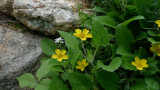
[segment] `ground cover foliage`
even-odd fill
[[[92,14],[87,14],[81,11],[79,12],[80,20],[79,19],[80,24],[79,29],[75,29],[75,31],[68,32],[58,31],[60,35],[64,38],[64,43],[55,44],[53,40],[49,39],[42,39],[41,41],[42,51],[49,56],[41,60],[42,66],[37,70],[35,78],[31,73],[27,73],[17,78],[19,82],[20,87],[26,87],[35,88],[35,90],[160,90],[160,79],[159,75],[160,61],[160,20],[159,22],[160,14],[160,0],[93,0],[92,5],[93,8],[88,10],[92,11]]]

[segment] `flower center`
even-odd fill
[[[142,64],[140,63],[136,66],[141,67],[142,67]]]
[[[84,67],[83,63],[82,65],[81,63],[81,67]]]
[[[160,49],[157,44],[155,47],[156,52],[159,53],[160,53]]]
[[[82,32],[79,36],[82,38],[86,37],[85,36]]]
[[[64,55],[60,54],[56,56],[59,58],[63,58],[61,57]]]
[[[156,52],[159,53],[160,53],[160,48],[156,48]]]

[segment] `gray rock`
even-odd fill
[[[7,29],[9,28],[5,28],[1,26],[0,27],[0,68],[1,66],[0,75],[0,90],[10,90],[14,87],[14,83],[17,82],[16,77],[21,75],[26,72],[30,71],[36,67],[35,63],[39,60],[40,56],[41,56],[42,52],[40,45],[40,40],[41,38],[37,36],[29,34],[30,33],[22,33],[11,30]]]
[[[1,0],[0,8],[1,8],[0,10],[15,17],[18,20],[31,29],[36,30],[50,34],[54,35],[55,34],[57,30],[65,30],[63,31],[73,30],[75,26],[77,26],[78,25],[77,20],[79,19],[78,10],[78,4],[79,2],[80,6],[85,8],[85,6],[86,4],[81,1],[83,0]]]

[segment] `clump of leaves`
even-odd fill
[[[125,0],[110,0],[110,4],[109,8],[117,8],[112,4],[117,3],[123,3],[119,1],[123,1],[127,4],[117,4],[118,8],[123,6],[120,13],[118,10],[114,9],[107,10],[99,8],[89,9],[94,11],[93,15],[89,15],[84,13],[80,13],[81,15],[80,19],[81,25],[80,29],[75,29],[75,33],[71,32],[58,31],[60,35],[64,38],[65,42],[65,46],[57,46],[53,40],[49,39],[41,39],[41,45],[43,53],[47,54],[49,56],[41,60],[42,64],[40,68],[36,71],[36,77],[29,73],[27,73],[17,78],[19,82],[20,87],[26,87],[35,88],[35,90],[56,90],[54,89],[63,90],[67,90],[71,89],[76,90],[135,90],[159,90],[160,88],[159,67],[160,63],[158,59],[159,59],[160,47],[159,36],[159,26],[160,22],[158,20],[155,24],[156,19],[152,17],[153,22],[151,23],[155,26],[150,27],[150,26],[145,23],[149,20],[145,13],[149,12],[140,6],[140,4],[145,5],[149,2],[154,4],[154,3],[160,1],[148,0],[148,2],[143,2],[140,0],[135,0],[131,1]],[[151,8],[153,5],[145,7]],[[147,28],[142,27],[146,24]],[[97,1],[104,1],[102,0],[94,0]],[[157,13],[153,12],[154,14],[158,15]],[[105,5],[107,3],[102,3]]]

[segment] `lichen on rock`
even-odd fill
[[[80,0],[12,0],[12,3],[10,3],[10,11],[11,9],[10,14],[15,17],[15,18],[21,22],[26,26],[31,29],[40,31],[45,33],[54,35],[55,34],[57,30],[65,30],[63,31],[73,30],[73,28],[77,26],[78,23],[77,22],[79,18],[78,13],[78,4],[81,4],[81,7],[86,7],[82,4],[85,3]],[[0,9],[0,11],[6,12],[9,9],[7,8],[2,8],[4,9]],[[0,5],[0,8],[6,6],[6,3]],[[1,0],[4,1],[11,2],[11,0]]]

